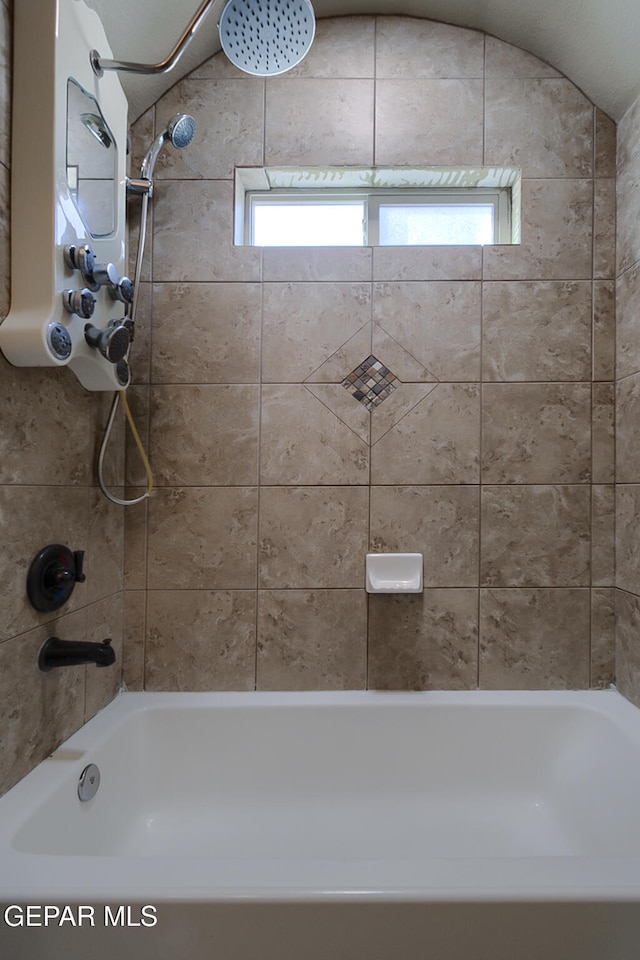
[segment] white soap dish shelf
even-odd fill
[[[366,592],[371,593],[418,593],[423,591],[423,553],[367,553],[366,558]]]

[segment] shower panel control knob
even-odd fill
[[[94,292],[99,288],[93,277],[95,262],[95,258],[91,248],[88,244],[84,244],[78,247],[74,245],[66,245],[63,252],[65,262],[70,268],[79,270],[87,286]]]
[[[119,301],[126,304],[132,304],[134,296],[134,285],[128,277],[124,276],[114,284],[109,284],[108,289],[112,299]]]
[[[71,314],[75,314],[84,319],[90,319],[93,314],[96,302],[92,292],[87,287],[80,290],[64,290],[62,296],[64,308]]]
[[[121,321],[114,321],[104,331],[88,323],[85,327],[85,339],[88,344],[99,351],[105,359],[114,364],[118,364],[126,356],[131,340],[130,332],[127,326]]]

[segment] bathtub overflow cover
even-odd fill
[[[97,764],[91,763],[85,767],[80,776],[78,783],[78,798],[83,802],[91,800],[96,794],[100,784],[100,772]]]

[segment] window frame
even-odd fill
[[[516,244],[520,242],[521,216],[521,167],[375,167],[236,167],[234,179],[234,244],[265,248],[255,245],[252,228],[252,211],[255,203],[320,203],[366,201],[362,246],[378,246],[378,210],[385,200],[396,206],[403,203],[414,206],[418,203],[486,203],[488,199],[494,204],[494,244]]]

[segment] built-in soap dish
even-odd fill
[[[383,553],[379,554],[367,553],[366,558],[366,592],[371,593],[417,593],[423,591],[423,555],[419,553]]]

